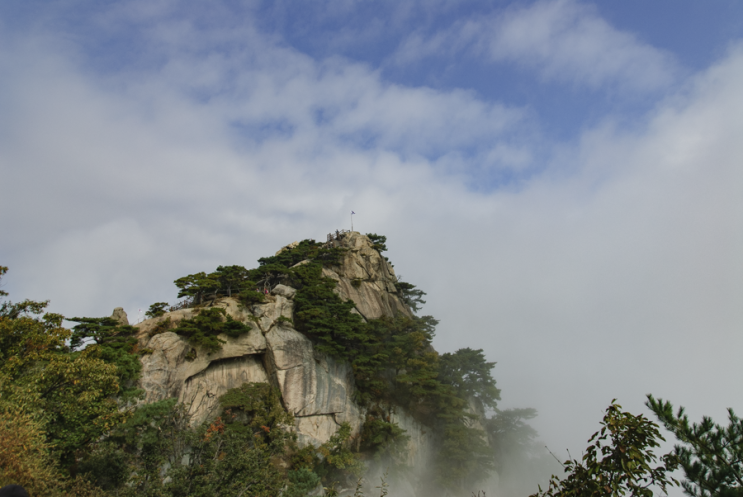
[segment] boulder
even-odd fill
[[[256,322],[264,334],[271,330],[281,317],[291,321],[293,316],[294,303],[281,295],[271,296],[266,303],[260,304],[256,304],[252,306],[252,316],[251,320]]]
[[[292,299],[296,293],[296,289],[285,285],[279,284],[274,287],[272,291],[273,294],[282,296],[288,299]]]
[[[283,252],[284,251],[292,249],[298,246],[300,242],[296,241],[295,241],[283,247],[275,253],[275,256],[277,256]]]
[[[111,318],[116,320],[122,325],[129,325],[128,317],[126,313],[122,307],[116,307],[113,311]]]

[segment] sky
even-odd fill
[[[9,0],[0,5],[0,265],[11,267],[3,282],[12,299],[50,300],[50,310],[69,316],[103,316],[122,305],[134,322],[153,301],[176,301],[175,278],[229,264],[256,267],[256,260],[297,239],[323,239],[335,229],[354,229],[388,236],[389,256],[401,278],[428,292],[422,312],[440,319],[434,346],[441,352],[480,347],[493,362],[504,408],[535,407],[540,413],[533,423],[552,452],[580,454],[613,398],[633,413],[644,413],[647,392],[685,406],[693,419],[707,414],[724,423],[727,406],[742,412],[743,278],[743,3],[736,0],[591,2],[574,0],[505,1],[451,0],[198,1],[158,0]]]

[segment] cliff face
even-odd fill
[[[246,307],[231,298],[221,299],[215,303],[235,319],[252,326],[251,331],[237,338],[220,335],[224,343],[220,351],[208,355],[205,351],[195,349],[184,339],[172,332],[160,332],[169,321],[170,326],[194,316],[194,309],[182,309],[139,324],[139,347],[151,351],[142,358],[141,388],[145,389],[145,403],[174,397],[190,406],[193,422],[199,423],[210,417],[217,409],[217,399],[228,390],[248,382],[269,382],[280,390],[285,408],[295,416],[295,427],[300,445],[312,444],[316,446],[328,441],[342,423],[349,422],[353,436],[359,436],[365,417],[364,409],[354,402],[355,383],[350,365],[317,352],[309,339],[294,329],[289,321],[293,316],[295,289],[278,284],[264,303]],[[375,250],[367,237],[351,231],[330,242],[347,250],[340,266],[322,270],[323,274],[338,281],[336,291],[342,298],[352,300],[358,313],[366,319],[412,314],[395,289],[396,276],[390,264]],[[398,423],[410,436],[408,462],[413,467],[424,465],[430,439],[424,428],[401,410],[395,416]]]

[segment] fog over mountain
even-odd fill
[[[540,412],[533,424],[553,453],[578,455],[613,397],[631,412],[641,413],[646,392],[685,406],[695,420],[705,413],[723,422],[726,406],[741,410],[743,295],[743,6],[732,1],[713,4],[622,2],[622,6],[564,0],[528,2],[351,2],[340,0],[307,3],[148,1],[8,2],[0,7],[0,264],[11,267],[3,281],[12,298],[50,299],[50,310],[70,316],[102,316],[123,305],[133,322],[155,301],[176,301],[175,278],[228,263],[254,267],[257,259],[297,239],[324,239],[328,232],[353,226],[359,232],[384,234],[398,274],[428,293],[423,311],[441,320],[434,345],[441,353],[463,347],[482,348],[495,367],[504,407],[534,407]]]

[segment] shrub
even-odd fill
[[[251,327],[237,321],[227,314],[223,308],[214,307],[201,310],[194,318],[181,321],[173,331],[178,334],[185,337],[191,345],[203,347],[210,354],[219,351],[224,341],[218,338],[218,335],[223,334],[232,337],[237,337],[250,331]]]

